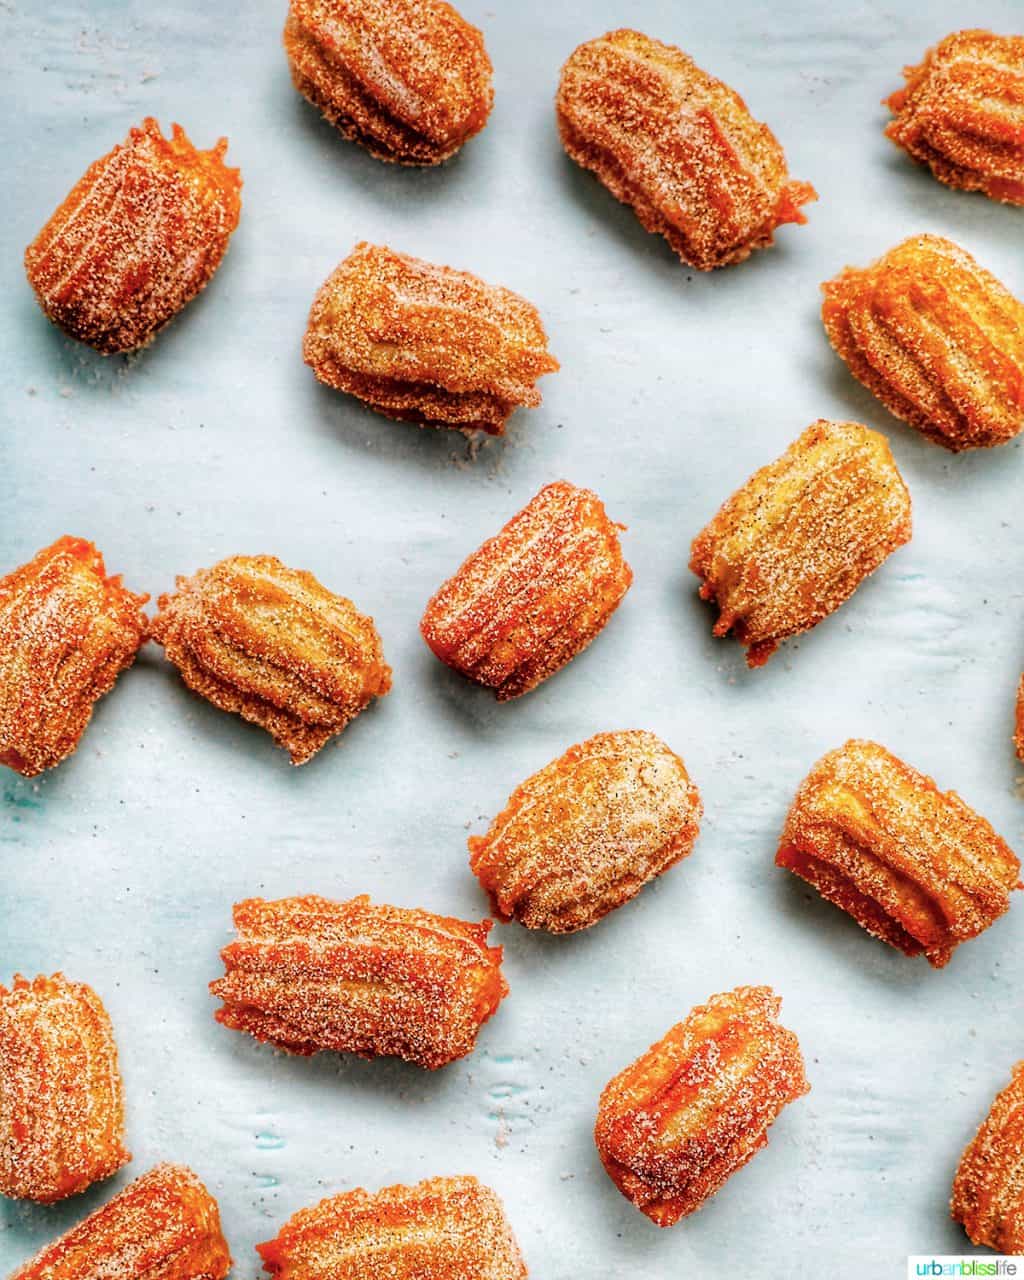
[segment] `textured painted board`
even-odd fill
[[[308,766],[294,771],[265,734],[192,698],[152,649],[101,705],[77,755],[43,780],[2,779],[0,977],[60,968],[98,988],[119,1031],[135,1160],[116,1185],[163,1157],[192,1163],[219,1197],[239,1277],[256,1275],[254,1245],[295,1209],[331,1191],[471,1171],[500,1190],[536,1277],[719,1278],[751,1257],[812,1276],[903,1275],[905,1255],[967,1247],[945,1210],[958,1152],[1024,1049],[1020,993],[1024,902],[940,973],[887,950],[772,864],[776,837],[795,786],[817,755],[851,735],[874,736],[979,807],[1013,843],[1020,840],[1019,770],[1009,741],[1015,684],[1024,660],[1021,444],[953,459],[889,417],[831,355],[817,318],[819,281],[919,230],[952,235],[1021,293],[1023,212],[942,188],[884,140],[882,98],[930,42],[966,22],[1019,30],[1022,8],[1011,0],[734,3],[711,9],[666,0],[463,3],[494,57],[497,101],[490,125],[453,164],[432,173],[387,168],[341,140],[292,91],[279,40],[283,5],[4,0],[0,7],[5,207],[0,226],[0,560],[12,567],[64,531],[93,537],[130,586],[157,594],[184,573],[234,552],[270,552],[311,571],[376,616],[395,675],[395,691]],[[237,897],[316,891],[482,916],[487,906],[467,868],[466,845],[525,774],[598,729],[651,728],[683,755],[704,796],[707,818],[693,857],[593,930],[560,940],[501,928],[512,992],[471,1058],[440,1073],[332,1057],[290,1061],[216,1026],[207,992]],[[819,188],[807,228],[783,228],[775,249],[710,277],[690,272],[560,151],[551,108],[559,67],[575,44],[625,21],[678,44],[741,91],[784,141],[793,174]],[[539,304],[563,371],[543,381],[545,405],[475,452],[457,436],[388,423],[316,384],[298,354],[307,307],[323,276],[363,237],[514,286]],[[38,313],[21,271],[21,250],[82,169],[146,114],[182,122],[202,146],[226,132],[245,179],[243,222],[210,289],[137,359],[102,359],[61,337]],[[838,614],[751,674],[731,641],[715,642],[686,565],[689,540],[731,490],[818,416],[859,419],[886,432],[915,499],[915,537]],[[814,1092],[783,1114],[766,1149],[695,1218],[660,1233],[621,1199],[601,1170],[589,1136],[600,1086],[704,996],[742,982],[772,982],[805,1049]],[[501,707],[435,663],[416,634],[421,607],[440,580],[548,479],[593,485],[622,522],[637,582],[609,628],[583,657],[526,699]],[[0,1273],[109,1196],[105,1186],[57,1209],[0,1206]]]

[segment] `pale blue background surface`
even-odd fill
[[[110,1184],[53,1209],[0,1205],[0,1273],[162,1158],[192,1163],[218,1197],[240,1278],[257,1274],[254,1246],[296,1209],[330,1192],[471,1171],[500,1190],[535,1277],[727,1278],[748,1261],[807,1276],[903,1275],[905,1254],[968,1248],[945,1208],[958,1153],[1024,1049],[1020,998],[1024,903],[938,973],[887,950],[772,864],[776,838],[794,789],[815,758],[850,735],[873,736],[966,797],[1019,847],[1021,810],[1010,733],[1022,638],[1021,443],[954,459],[887,415],[831,355],[818,320],[818,282],[920,230],[951,235],[1022,294],[1024,212],[941,187],[884,139],[882,99],[931,42],[965,23],[1020,30],[1019,3],[797,3],[697,6],[651,0],[461,5],[486,33],[498,95],[489,127],[451,165],[430,173],[388,168],[339,139],[292,90],[279,39],[284,5],[0,0],[1,144],[7,165],[0,259],[0,569],[13,568],[64,531],[93,538],[132,588],[153,592],[227,554],[268,552],[313,572],[376,617],[395,676],[394,693],[300,771],[259,731],[196,700],[152,648],[100,706],[76,756],[42,780],[0,779],[0,978],[59,969],[97,988],[115,1021],[126,1085],[132,1165]],[[512,992],[469,1059],[433,1076],[397,1063],[283,1058],[215,1025],[205,984],[217,974],[233,901],[248,894],[357,894],[474,917],[486,912],[464,848],[524,776],[593,731],[648,727],[683,755],[704,796],[707,821],[692,858],[590,932],[562,940],[501,928]],[[551,106],[560,65],[576,44],[624,21],[680,45],[742,92],[784,142],[792,173],[819,188],[807,228],[783,228],[776,249],[710,277],[690,271],[560,152]],[[307,308],[323,276],[363,237],[516,287],[540,307],[563,371],[542,381],[545,403],[472,458],[460,436],[392,424],[318,385],[299,357]],[[211,288],[137,359],[102,359],[45,323],[22,276],[21,251],[81,171],[146,114],[181,122],[200,146],[226,132],[245,179],[242,224]],[[858,419],[886,431],[914,498],[915,538],[833,618],[751,674],[733,642],[714,642],[687,565],[689,540],[738,484],[819,416]],[[813,1094],[785,1111],[766,1149],[695,1218],[660,1233],[622,1199],[601,1171],[589,1134],[603,1083],[705,996],[744,981],[775,984],[806,1054]],[[502,708],[433,661],[416,633],[424,601],[465,555],[552,478],[594,486],[621,521],[637,581],[610,627],[582,658],[528,697]]]

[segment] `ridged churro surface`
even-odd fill
[[[688,855],[697,837],[702,809],[699,793],[680,758],[652,733],[637,730],[600,734],[574,746],[524,782],[514,792],[485,837],[470,837],[471,868],[490,895],[496,914],[534,928],[562,934],[585,928],[634,897],[646,883]]]
[[[951,1203],[951,1216],[962,1225],[973,1244],[987,1246],[1001,1254],[1024,1255],[1024,1062],[1018,1062],[1013,1068],[1011,1081],[996,1097],[988,1115],[963,1153],[954,1179]]]
[[[557,97],[558,122],[563,145],[572,159],[595,174],[617,199],[631,206],[646,230],[662,234],[683,261],[703,271],[744,260],[755,249],[771,245],[776,227],[789,222],[806,222],[800,206],[818,198],[811,184],[790,180],[783,151],[769,127],[753,119],[740,95],[701,69],[680,49],[625,28],[580,45],[563,66]]]
[[[238,937],[221,951],[226,976],[212,983],[209,990],[224,1002],[215,1015],[220,1023],[294,1054],[309,1055],[324,1049],[369,1056],[396,1056],[434,1070],[471,1052],[481,1025],[490,1018],[509,990],[501,971],[502,948],[486,946],[491,921],[472,923],[419,910],[375,904],[365,894],[341,903],[310,895],[271,901],[251,898],[234,906],[234,920]]]
[[[413,1186],[395,1185],[370,1194],[362,1188],[326,1199],[293,1215],[273,1240],[256,1246],[267,1271],[279,1280],[522,1280],[528,1273],[498,1196],[472,1176],[431,1178]]]
[[[777,1022],[781,1001],[768,986],[742,987],[714,996],[699,1006],[608,1084],[601,1096],[594,1136],[604,1167],[623,1195],[660,1227],[667,1227],[696,1210],[767,1143],[767,1130],[786,1105],[809,1091],[797,1037]]]
[[[605,626],[632,582],[632,571],[623,558],[618,533],[624,527],[610,520],[600,499],[591,491],[560,481],[545,486],[503,529],[474,552],[429,601],[419,627],[427,644],[439,659],[480,685],[492,688],[500,701],[526,693],[562,667],[587,646]]]
[[[112,1025],[100,998],[87,984],[68,982],[61,973],[29,981],[17,974],[10,989],[0,986],[0,1194],[48,1204],[82,1192],[95,1181],[109,1177],[131,1158],[123,1146],[124,1128],[123,1088]]]
[[[923,954],[935,968],[947,964],[956,945],[980,934],[1009,909],[1011,892],[1020,886],[1020,862],[1002,838],[954,792],[940,792],[935,782],[872,741],[852,740],[820,758],[800,787],[786,821],[775,862],[807,880],[827,899],[854,917],[868,932],[910,956]]]
[[[993,200],[1024,205],[1024,35],[1003,36],[977,29],[952,33],[927,52],[919,65],[904,68],[906,85],[886,99],[895,119],[886,127],[887,136],[919,162],[928,165],[937,179],[950,187],[982,192]]]
[[[733,634],[747,649],[748,666],[762,666],[783,640],[812,628],[846,601],[862,581],[911,536],[911,501],[885,437],[856,423],[819,421],[808,427],[778,460],[758,470],[724,505],[692,543],[690,568],[702,581],[700,596],[717,604],[720,613],[713,634]]]
[[[29,778],[56,765],[75,750],[90,719],[95,702],[112,688],[119,674],[133,662],[146,633],[147,621],[141,607],[150,597],[127,591],[119,575],[108,578],[102,554],[87,540],[64,535],[29,562],[0,579],[0,762]]]
[[[443,0],[291,0],[283,38],[295,87],[348,139],[358,143],[379,159],[411,165],[435,165],[449,158],[485,126],[493,101],[492,70],[481,32]]]
[[[124,142],[90,166],[24,254],[28,278],[46,315],[67,333],[108,355],[141,347],[208,283],[222,258],[239,219],[241,181],[238,171],[223,165],[228,140],[222,139],[209,151],[197,151],[179,124],[173,126],[171,139],[165,139],[156,120],[148,117]]]

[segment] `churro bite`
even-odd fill
[[[297,765],[307,762],[375,698],[388,694],[392,672],[383,659],[381,641],[371,618],[359,612],[350,600],[329,591],[309,572],[290,569],[274,556],[233,556],[188,577],[178,577],[176,591],[159,597],[159,612],[151,624],[151,636],[160,643],[189,688],[223,710],[234,712],[267,730]]]
[[[1009,909],[1009,894],[1020,887],[1020,862],[1000,836],[954,792],[940,792],[932,779],[902,762],[876,742],[852,740],[821,758],[801,785],[787,817],[776,858],[777,865],[789,869],[815,887],[823,897],[848,913],[869,933],[909,956],[924,955],[932,967],[944,967],[958,944],[980,934]]]
[[[93,1183],[111,1175],[132,1158],[123,1146],[124,1126],[123,1090],[112,1026],[102,1002],[89,985],[68,982],[61,973],[29,981],[17,974],[10,990],[0,985],[0,1195],[48,1204],[82,1192]]]
[[[170,139],[165,139],[156,120],[148,117],[124,142],[90,166],[24,254],[28,279],[46,316],[72,337],[88,344],[104,355],[141,348],[208,283],[222,258],[239,219],[241,181],[238,171],[223,164],[228,141],[222,138],[210,151],[198,151],[176,123]]]
[[[500,702],[528,692],[566,664],[598,635],[620,603],[632,581],[632,571],[622,556],[618,533],[625,527],[610,520],[597,494],[562,481],[546,485],[503,529],[474,552],[429,601],[419,627],[425,642],[440,660],[479,685],[492,688]]]
[[[1024,762],[1024,675],[1022,675],[1017,692],[1015,712],[1015,730],[1014,741],[1018,757]]]
[[[9,1280],[225,1280],[232,1262],[221,1228],[217,1203],[193,1171],[183,1165],[160,1164],[139,1178],[13,1273]]]
[[[963,1153],[954,1179],[951,1203],[951,1217],[962,1224],[972,1244],[986,1246],[1001,1254],[1017,1256],[1024,1253],[1024,1185],[1020,1176],[1024,1163],[1024,1061],[1013,1066],[1011,1081],[997,1096],[988,1115]]]
[[[224,1002],[215,1015],[219,1022],[295,1055],[309,1055],[326,1049],[367,1057],[395,1056],[434,1070],[472,1052],[479,1029],[491,1016],[509,990],[501,971],[502,949],[485,944],[492,922],[472,923],[420,910],[373,904],[366,894],[341,903],[310,895],[271,901],[251,899],[236,904],[233,915],[238,937],[221,951],[226,976],[210,984],[210,992]]]
[[[893,93],[886,102],[896,118],[886,127],[886,135],[918,162],[928,165],[937,179],[950,187],[982,192],[993,200],[1024,205],[1024,36],[1001,36],[985,30],[964,30],[948,36],[927,52],[919,65],[904,68],[905,87]]]
[[[811,184],[790,179],[783,150],[770,129],[752,117],[740,95],[698,67],[684,51],[629,29],[614,31],[578,46],[563,67],[556,102],[558,124],[564,148],[572,159],[595,175],[616,198],[631,207],[646,230],[663,235],[683,262],[704,271],[745,260],[753,250],[771,245],[776,227],[790,222],[805,223],[801,206],[818,198]]]
[[[493,102],[492,69],[481,32],[443,0],[291,0],[284,33],[284,42],[295,88],[348,139],[359,144],[379,159],[409,165],[435,165],[449,158],[485,126]]]
[[[1002,444],[1016,436],[1024,424],[1024,305],[962,248],[942,237],[927,235],[907,239],[866,269],[848,268],[822,286],[825,298],[821,313],[830,343],[852,372],[894,415],[916,427],[929,439],[952,451]]]
[[[273,1240],[257,1245],[265,1270],[280,1280],[403,1280],[524,1280],[527,1270],[497,1194],[472,1176],[436,1177],[412,1186],[394,1185],[371,1194],[362,1188],[326,1199],[293,1215]]]
[[[767,1131],[786,1105],[809,1091],[797,1037],[777,1022],[781,1001],[768,986],[744,987],[710,997],[610,1082],[601,1094],[594,1138],[604,1167],[622,1194],[659,1227],[668,1227],[696,1210],[767,1143]]]
[[[95,702],[112,688],[119,674],[133,663],[145,636],[147,621],[141,607],[150,597],[131,593],[122,584],[120,576],[107,577],[102,555],[91,542],[66,535],[38,553],[31,561],[0,579],[0,762],[28,778],[56,765],[75,750],[90,719]]]
[[[820,420],[807,428],[779,459],[757,471],[724,505],[692,543],[690,568],[702,581],[700,597],[718,604],[719,615],[714,636],[734,635],[747,649],[747,664],[753,668],[765,663],[781,641],[810,629],[838,608],[889,555],[911,538],[911,500],[884,436],[861,425]]]
[[[304,359],[322,383],[352,395],[383,416],[420,425],[502,434],[507,420],[518,407],[538,407],[542,400],[535,381],[560,367],[547,348],[547,338],[536,307],[509,289],[487,284],[478,277],[363,242],[330,275],[314,298],[303,346]]]
[[[561,934],[586,928],[638,894],[643,886],[689,854],[698,834],[703,805],[682,760],[652,733],[637,730],[600,734],[572,748],[518,786],[486,836],[469,839],[470,866],[491,899],[495,913],[505,920],[516,919],[528,927]]]

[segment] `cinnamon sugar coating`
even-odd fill
[[[919,429],[930,440],[952,451],[1005,444],[1024,427],[1024,305],[962,248],[942,237],[925,234],[904,241],[866,269],[848,268],[822,286],[825,298],[821,313],[830,342],[852,373],[896,416]]]
[[[112,1026],[102,1002],[89,985],[68,982],[61,973],[29,981],[17,974],[10,990],[0,985],[0,1194],[48,1204],[82,1192],[94,1182],[109,1177],[132,1158],[123,1146],[124,1126],[123,1090]]]
[[[954,792],[940,792],[933,780],[902,762],[877,743],[853,740],[821,757],[801,785],[786,820],[775,862],[815,886],[822,896],[851,915],[869,933],[912,957],[923,953],[933,967],[944,967],[958,944],[980,934],[1009,909],[1009,893],[1020,886],[1020,862],[999,835]]]
[[[582,167],[593,172],[616,198],[631,207],[646,230],[663,235],[682,261],[704,271],[742,261],[754,250],[772,244],[775,228],[788,222],[806,222],[800,206],[818,198],[811,184],[790,180],[783,151],[770,129],[751,116],[742,98],[719,80],[700,69],[686,53],[634,30],[617,30],[578,46],[563,68],[556,101],[558,124],[565,151]]]
[[[486,836],[469,839],[471,869],[491,898],[495,913],[503,919],[516,919],[528,927],[564,934],[586,928],[634,897],[645,884],[688,855],[698,835],[702,806],[697,788],[690,779],[682,760],[652,733],[638,730],[600,734],[572,748],[518,786]]]
[[[561,668],[588,645],[606,624],[632,583],[632,571],[622,557],[618,531],[625,527],[610,521],[598,496],[561,480],[544,487],[503,529],[474,552],[429,601],[419,627],[427,644],[440,660],[478,684],[494,689],[500,702],[522,695]]]
[[[767,661],[781,640],[811,629],[847,600],[860,583],[911,536],[911,499],[883,436],[858,424],[818,421],[807,428],[779,459],[757,471],[724,505],[692,543],[690,568],[702,581],[700,597],[717,603],[720,614],[713,633],[721,637],[731,632],[747,649],[748,666],[757,667]]]
[[[350,140],[358,143],[379,159],[410,165],[435,165],[449,158],[485,126],[493,102],[492,69],[481,33],[443,0],[291,0],[283,38],[295,88]]]
[[[42,1250],[11,1276],[9,1280],[224,1280],[231,1268],[230,1252],[221,1232],[218,1205],[196,1175],[185,1166],[161,1164],[133,1182],[99,1209]]]
[[[1011,1082],[996,1096],[990,1111],[963,1153],[954,1179],[951,1203],[951,1217],[962,1224],[973,1245],[986,1245],[1001,1254],[1024,1255],[1024,1061],[1013,1066]]]
[[[289,569],[274,556],[233,556],[187,578],[178,577],[176,592],[162,595],[150,630],[189,687],[221,709],[236,713],[266,729],[297,765],[306,762],[375,698],[386,694],[391,686],[391,669],[384,663],[380,638],[370,617],[359,612],[350,600],[326,590],[311,573]]]
[[[966,30],[949,35],[926,53],[920,65],[904,68],[906,86],[885,100],[896,118],[886,127],[886,135],[916,160],[929,166],[937,179],[951,187],[981,192],[995,200],[1018,205],[1024,204],[1024,36],[1000,36],[985,30]]]
[[[326,1199],[293,1215],[274,1239],[256,1246],[267,1272],[281,1280],[481,1280],[523,1280],[528,1273],[498,1195],[471,1176],[435,1177],[412,1186],[394,1185],[371,1194],[361,1188]]]
[[[487,284],[477,276],[361,242],[324,282],[313,301],[303,347],[304,359],[322,383],[353,395],[387,418],[430,426],[502,434],[508,417],[519,407],[538,407],[542,400],[535,381],[560,367],[548,350],[546,334],[536,308],[512,290]]]
[[[221,951],[226,976],[210,984],[210,991],[224,1002],[215,1015],[219,1022],[293,1054],[308,1055],[326,1049],[368,1057],[395,1056],[434,1070],[472,1052],[479,1029],[491,1016],[509,990],[501,971],[502,948],[485,945],[492,922],[472,923],[419,910],[372,904],[366,894],[341,903],[310,895],[269,902],[254,898],[236,904],[233,915],[239,937]]]
[[[147,621],[140,608],[150,597],[131,593],[122,585],[120,576],[107,577],[103,557],[91,542],[64,535],[29,562],[0,579],[0,762],[29,778],[58,764],[74,751],[90,719],[94,703],[112,688],[120,672],[131,665],[144,638]]]
[[[777,1022],[781,1001],[768,986],[743,987],[709,998],[611,1081],[601,1094],[594,1139],[606,1170],[624,1196],[661,1228],[695,1211],[767,1143],[767,1131],[785,1106],[809,1091],[797,1037]]]
[[[1015,732],[1014,741],[1018,757],[1024,762],[1024,675],[1022,675],[1017,692],[1015,712]]]
[[[131,130],[125,142],[91,165],[26,251],[25,263],[29,281],[46,316],[70,335],[106,355],[142,347],[208,283],[227,249],[228,241],[239,220],[241,179],[237,170],[225,167],[226,138],[209,151],[198,151],[176,123],[170,140],[164,138],[156,119],[146,118],[141,126]]]

